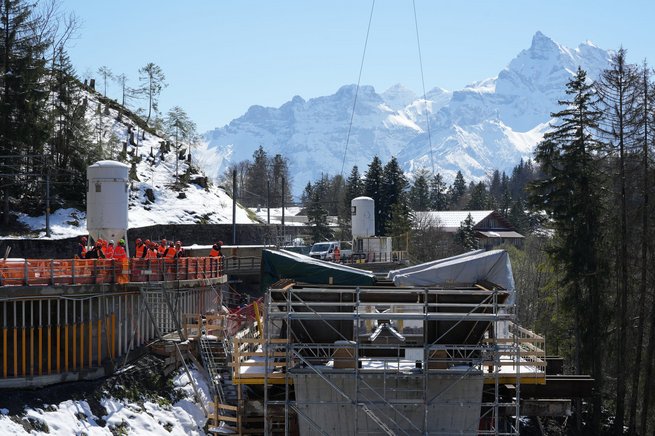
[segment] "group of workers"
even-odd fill
[[[113,240],[107,241],[99,238],[89,249],[87,237],[82,236],[78,245],[77,252],[74,258],[83,259],[127,259],[127,254],[124,239],[120,239],[117,246]],[[156,258],[177,258],[185,256],[185,252],[180,241],[167,243],[166,239],[162,239],[160,244],[149,240],[143,241],[137,237],[134,258],[143,258],[147,259]]]
[[[117,246],[113,240],[107,241],[99,238],[92,247],[88,248],[88,238],[83,235],[80,239],[75,257],[77,259],[127,259],[127,255],[124,239],[120,239]],[[162,239],[159,243],[146,239],[144,242],[141,238],[137,238],[135,242],[135,251],[133,257],[139,259],[153,259],[160,258],[173,259],[187,256],[186,253],[179,240],[175,242]],[[213,244],[209,257],[222,257],[221,248],[224,242],[218,241]]]
[[[163,258],[172,259],[186,256],[186,253],[179,240],[175,242],[162,239],[159,243],[146,239],[144,242],[141,238],[137,238],[135,242],[136,243],[134,257],[138,259],[148,259]]]
[[[87,242],[88,242],[87,238],[83,236],[80,240],[75,258],[80,259],[116,259],[118,260],[127,259],[127,254],[124,239],[120,239],[117,246],[113,240],[107,241],[103,239],[98,239],[92,247],[88,248]]]

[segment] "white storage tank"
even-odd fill
[[[120,162],[108,160],[103,160],[95,163],[87,168],[87,228],[89,235],[94,241],[100,238],[107,240],[114,240],[117,245],[119,239],[125,239],[127,248],[128,210],[128,193],[129,181],[128,176],[129,166]]]
[[[375,236],[375,206],[373,198],[362,196],[351,200],[352,224],[352,235],[353,239]]]

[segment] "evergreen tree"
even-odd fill
[[[245,191],[242,195],[242,201],[248,206],[264,205],[266,201],[268,174],[268,155],[260,144],[258,149],[253,154],[253,161],[248,168],[245,184]]]
[[[381,220],[381,236],[389,235],[391,231],[392,211],[396,204],[399,204],[397,210],[404,210],[408,207],[406,206],[407,198],[405,194],[408,183],[401,168],[398,163],[396,157],[393,157],[385,166],[383,170],[381,189],[381,195],[379,211],[377,215]]]
[[[22,0],[5,0],[0,3],[0,171],[0,195],[2,195],[2,225],[8,225],[10,211],[19,209],[17,203],[11,208],[10,199],[19,202],[26,192],[33,197],[40,189],[36,179],[27,175],[45,171],[42,161],[27,156],[43,156],[51,127],[45,110],[49,95],[43,84],[47,82],[45,64],[45,54],[48,44],[44,37],[47,32],[44,20],[35,14],[33,5]]]
[[[452,210],[456,210],[458,206],[459,201],[465,194],[467,189],[466,182],[461,171],[458,170],[454,181],[449,190],[449,208]]]
[[[615,267],[620,278],[618,282],[619,290],[617,321],[616,407],[615,432],[622,432],[624,426],[626,383],[627,371],[640,371],[636,368],[632,369],[624,361],[627,348],[628,297],[631,292],[629,288],[628,239],[627,227],[628,223],[626,198],[628,149],[634,142],[639,131],[636,124],[632,122],[637,114],[637,105],[639,93],[638,85],[640,78],[636,66],[627,63],[625,50],[621,48],[611,59],[611,67],[603,72],[596,88],[599,98],[599,110],[603,115],[600,126],[609,147],[609,153],[616,156],[619,171],[615,194],[618,207],[618,215],[615,219],[619,237],[619,255],[615,258],[617,263]]]
[[[481,181],[476,184],[473,187],[470,191],[470,197],[466,207],[467,210],[484,210],[487,208],[489,200],[489,196],[484,182]]]
[[[271,159],[270,166],[271,170],[270,179],[270,185],[271,207],[282,207],[283,199],[285,204],[289,204],[291,199],[290,188],[290,181],[288,165],[288,159],[284,158],[281,154],[277,154]]]
[[[332,234],[329,228],[327,219],[328,213],[326,209],[322,206],[318,192],[313,191],[310,203],[307,209],[307,215],[308,223],[311,227],[311,232],[313,243],[315,243],[326,240],[332,239]]]
[[[416,173],[414,182],[409,192],[409,200],[412,211],[426,211],[430,209],[430,202],[429,171],[420,168]]]
[[[53,198],[60,197],[66,202],[75,202],[82,205],[84,201],[84,191],[79,188],[85,185],[87,167],[91,164],[104,158],[101,149],[89,140],[91,136],[91,128],[86,118],[86,106],[76,74],[68,56],[62,47],[53,61],[52,82],[53,104],[51,108],[51,113],[54,123],[53,136],[50,140],[51,147],[49,158],[52,165],[48,165],[53,185]]]
[[[364,193],[364,189],[362,179],[359,173],[358,167],[354,165],[348,178],[345,183],[345,194],[343,200],[343,215],[340,219],[344,226],[349,227],[352,219],[351,206],[352,199],[362,196]]]
[[[391,206],[391,216],[388,225],[388,234],[393,237],[393,250],[403,250],[407,251],[408,247],[406,242],[411,228],[413,216],[408,204],[408,202],[401,199]]]
[[[502,184],[502,178],[499,170],[496,169],[492,174],[491,179],[489,183],[489,196],[493,199],[495,204],[501,204],[502,202],[503,189]]]
[[[430,183],[430,204],[432,210],[441,211],[446,210],[448,206],[448,202],[447,187],[441,175],[438,173],[431,178]]]
[[[474,229],[475,223],[470,213],[469,212],[466,219],[461,223],[459,228],[455,236],[456,242],[466,250],[468,251],[478,249],[478,242],[475,236],[475,231]]]
[[[383,170],[381,160],[375,155],[369,166],[364,178],[364,194],[374,200],[375,208],[375,231],[376,235],[381,235],[382,227],[381,211],[382,203],[382,184]]]
[[[546,212],[556,232],[549,251],[553,261],[562,271],[562,286],[567,292],[568,307],[573,312],[574,332],[576,347],[575,368],[577,372],[590,371],[595,380],[596,386],[593,402],[592,433],[599,434],[603,378],[601,338],[602,325],[606,320],[604,314],[604,268],[601,254],[603,237],[599,219],[602,213],[599,165],[595,158],[600,146],[591,133],[597,128],[599,115],[593,108],[594,95],[583,70],[579,68],[575,75],[567,84],[566,94],[570,98],[559,102],[564,108],[551,116],[557,120],[536,149],[536,159],[542,166],[545,178],[532,184],[530,201],[536,209]]]
[[[636,374],[633,380],[633,397],[631,401],[630,410],[637,408],[637,396],[639,392],[639,386],[643,385],[640,434],[648,434],[648,418],[651,414],[650,407],[649,383],[652,379],[653,361],[655,354],[655,311],[650,309],[650,329],[646,354],[645,365],[641,365],[641,351],[645,340],[646,316],[646,302],[648,291],[652,286],[649,272],[652,247],[649,245],[652,239],[651,206],[650,198],[652,182],[650,171],[651,150],[655,144],[655,115],[652,110],[655,106],[655,95],[653,91],[652,72],[645,62],[642,69],[641,94],[639,101],[640,122],[642,133],[642,154],[641,171],[642,186],[641,198],[642,212],[641,216],[642,226],[641,236],[640,289],[638,306],[639,321],[637,335],[638,340],[636,347],[638,353],[635,359],[635,368],[641,368],[645,366],[644,383],[640,383],[639,373]],[[630,431],[634,431],[635,424],[629,427]],[[631,418],[631,422],[637,421]]]
[[[303,191],[300,198],[300,201],[303,208],[308,208],[311,202],[312,197],[313,193],[313,187],[311,182],[308,182]]]

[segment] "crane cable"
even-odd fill
[[[433,148],[427,99],[427,95],[425,87],[424,73],[417,16],[416,9],[415,0],[412,0],[415,26],[416,38],[417,44],[422,87],[428,137],[430,154],[431,168],[433,175],[435,170],[433,154]],[[373,0],[371,8],[367,30],[363,52],[361,60],[355,95],[353,103],[344,152],[342,159],[342,165],[340,174],[343,179],[343,174],[348,147],[352,129],[353,122],[360,85],[363,68],[370,31],[375,4],[375,0]]]
[[[342,160],[342,165],[340,174],[342,178],[344,169],[346,156],[349,144],[355,111],[357,100],[361,79],[365,57],[368,42],[372,20],[375,4],[375,0],[373,0],[370,13],[368,25],[365,41],[360,67],[353,105],[350,120],[344,152]]]
[[[431,167],[433,176],[435,170],[433,154],[433,148],[431,138],[431,133],[429,116],[427,96],[425,87],[424,72],[423,68],[421,48],[419,35],[418,22],[417,18],[415,0],[412,0],[413,6],[415,26],[420,68],[424,103],[425,105],[425,112],[430,154]]]

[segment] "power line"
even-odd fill
[[[349,140],[351,133],[355,111],[359,89],[360,87],[361,79],[365,57],[370,31],[375,4],[375,0],[373,0],[370,13],[368,25],[365,41],[360,67],[358,79],[356,89],[350,121],[348,130],[346,143],[343,156],[342,163],[341,172],[340,174],[343,178],[343,173],[347,151],[348,150]]]
[[[413,7],[415,26],[417,43],[422,86],[425,109],[426,121],[429,144],[430,156],[432,171],[433,176],[435,170],[432,147],[429,114],[427,107],[427,96],[425,87],[424,72],[422,60],[422,55],[419,34],[418,23],[416,9],[415,0],[413,0]]]

